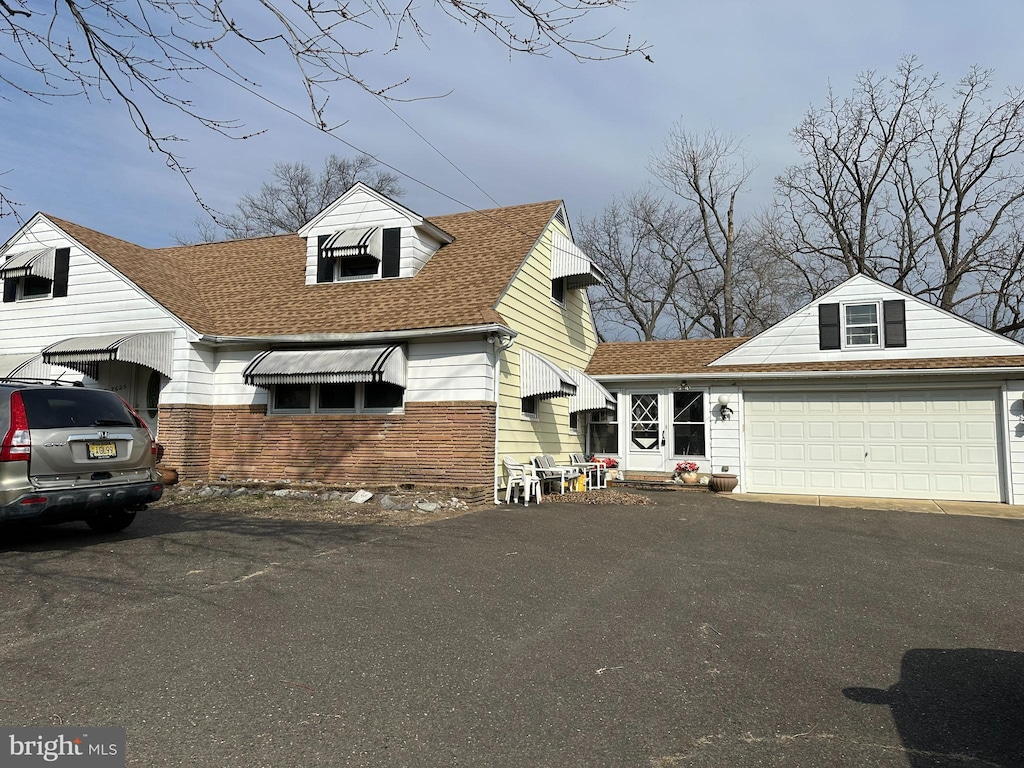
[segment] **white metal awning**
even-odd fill
[[[574,381],[559,367],[539,354],[523,349],[520,352],[520,381],[521,397],[536,397],[542,399],[571,396],[576,393],[577,387]]]
[[[592,262],[590,258],[567,237],[558,232],[552,232],[552,241],[551,280],[565,278],[569,288],[581,288],[603,284],[605,276],[602,270]]]
[[[30,276],[34,276],[53,280],[55,250],[51,248],[42,248],[10,255],[0,266],[0,276],[7,278],[18,278]]]
[[[45,363],[60,365],[94,375],[96,362],[117,361],[138,364],[155,370],[171,379],[173,354],[172,348],[173,332],[163,332],[122,333],[88,337],[72,337],[49,346],[42,351],[42,358]]]
[[[570,368],[567,373],[577,385],[577,392],[569,398],[569,412],[574,413],[584,411],[612,409],[617,401],[606,388],[595,380],[579,370]]]
[[[382,250],[382,229],[374,227],[375,228],[351,229],[339,231],[328,237],[322,247],[322,256],[339,259],[368,256],[380,259]]]
[[[28,353],[26,354],[16,354],[0,355],[0,379],[20,379],[37,380],[49,377],[48,366],[43,362],[42,357],[39,353]]]
[[[245,383],[253,386],[266,387],[276,384],[362,383],[381,381],[406,388],[407,359],[404,345],[397,344],[342,348],[294,350],[272,350],[261,353],[249,365],[243,373]]]

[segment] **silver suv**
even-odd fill
[[[119,396],[110,391],[67,385],[4,381],[0,383],[0,521],[27,520],[42,522],[86,521],[95,531],[117,532],[131,524],[137,513],[162,496],[163,488],[156,471],[157,445],[144,422]]]

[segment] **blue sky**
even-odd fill
[[[636,0],[627,10],[594,13],[587,28],[651,42],[654,64],[635,59],[581,64],[557,53],[548,58],[510,56],[484,34],[473,34],[438,15],[426,15],[429,45],[407,39],[397,53],[366,61],[367,71],[382,83],[413,77],[402,93],[407,96],[453,92],[444,98],[391,105],[501,205],[564,198],[573,221],[594,215],[614,197],[647,182],[647,159],[676,121],[697,132],[712,127],[741,137],[755,169],[744,205],[752,209],[769,201],[773,176],[798,159],[788,134],[810,106],[823,104],[830,83],[839,95],[849,93],[858,71],[894,72],[902,56],[915,54],[924,68],[954,83],[973,63],[995,70],[998,85],[1024,85],[1024,48],[1019,43],[1024,7],[1008,1],[870,0],[859,2]],[[0,105],[4,117],[0,140],[0,178],[26,218],[38,209],[147,246],[169,245],[174,232],[190,233],[200,211],[185,184],[129,125],[122,105],[96,100],[67,100],[48,105],[15,95]],[[264,133],[245,141],[232,141],[172,115],[158,114],[162,128],[188,137],[180,150],[194,170],[191,179],[208,203],[227,212],[244,192],[256,190],[274,162],[303,160],[316,167],[329,152],[352,153],[345,145],[229,85],[210,79],[196,84],[195,100]],[[427,216],[494,204],[372,97],[349,85],[332,91],[333,117],[346,122],[335,134],[455,199],[457,203],[406,178],[404,204]],[[302,112],[303,100],[290,75],[268,62],[256,77],[269,98]],[[0,218],[0,243],[17,230],[17,221]]]

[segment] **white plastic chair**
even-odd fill
[[[600,462],[587,462],[582,454],[578,453],[570,453],[570,461],[572,465],[578,467],[586,474],[587,480],[587,489],[590,490],[607,488],[606,478],[607,472],[605,465]]]
[[[508,474],[506,489],[505,502],[510,503],[514,489],[519,489],[519,495],[524,499],[524,506],[528,506],[531,495],[536,497],[537,504],[541,503],[542,497],[541,478],[534,473],[531,467],[518,462],[509,457],[503,457],[503,463]]]
[[[570,466],[557,465],[553,457],[547,454],[533,458],[533,464],[535,471],[544,482],[555,482],[559,484],[560,493],[564,494],[568,482],[582,474],[582,469]]]

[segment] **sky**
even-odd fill
[[[894,74],[902,57],[914,54],[924,69],[953,84],[973,65],[994,70],[998,87],[1024,85],[1023,5],[1009,0],[861,0],[854,2],[763,0],[636,0],[626,9],[599,10],[577,25],[581,34],[609,31],[609,41],[649,42],[652,64],[639,57],[583,64],[555,51],[549,58],[511,54],[485,34],[460,27],[422,2],[429,40],[404,39],[397,52],[361,59],[365,74],[381,85],[410,78],[396,93],[404,97],[449,95],[391,104],[391,108],[449,159],[435,151],[375,98],[346,83],[332,88],[330,117],[340,125],[331,136],[215,77],[196,81],[188,95],[217,115],[241,120],[255,137],[234,141],[165,111],[154,110],[159,129],[188,139],[177,146],[192,170],[190,180],[209,206],[228,212],[243,194],[256,191],[275,162],[304,161],[316,168],[329,153],[355,154],[341,139],[404,173],[404,205],[426,216],[504,205],[563,199],[572,223],[598,214],[612,199],[649,183],[648,162],[675,123],[697,133],[713,128],[740,138],[755,170],[740,205],[752,210],[770,202],[773,178],[799,159],[789,133],[811,106],[822,106],[830,87],[840,95],[851,93],[857,73]],[[172,245],[174,234],[195,235],[195,218],[204,215],[188,187],[132,127],[121,104],[100,99],[68,99],[46,104],[7,90],[0,101],[0,181],[25,219],[40,210],[145,246]],[[268,56],[264,62],[249,54],[246,62],[267,99],[302,114],[304,101],[293,73]],[[16,232],[19,221],[0,217],[0,243]]]

